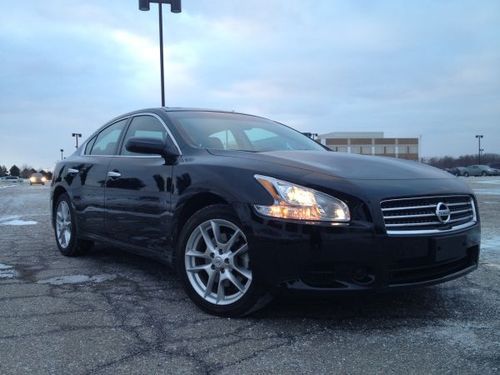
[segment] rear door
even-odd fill
[[[125,129],[128,119],[123,119],[112,124],[102,130],[88,142],[85,148],[83,157],[79,158],[72,164],[67,166],[72,170],[73,179],[72,189],[74,193],[73,199],[81,230],[90,234],[105,235],[105,221],[104,205],[105,183],[109,165],[112,157],[117,152],[122,133]]]
[[[156,115],[138,115],[133,118],[124,137],[119,155],[113,158],[110,164],[106,185],[106,228],[110,237],[121,242],[147,249],[156,253],[164,251],[167,240],[170,217],[170,206],[173,166],[165,164],[165,160],[161,156],[132,153],[125,149],[125,145],[128,139],[136,137],[161,139],[165,141],[169,136],[163,122]]]

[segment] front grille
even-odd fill
[[[473,200],[471,196],[463,195],[452,195],[448,196],[429,196],[383,200],[381,206],[385,226],[388,234],[411,234],[438,233],[462,229],[472,225],[477,221],[475,208]],[[440,220],[437,214],[437,208],[441,202],[449,209],[450,213],[449,217],[444,220]]]

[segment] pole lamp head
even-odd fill
[[[166,0],[168,1],[166,2],[171,4],[171,12],[174,13],[181,13],[182,9],[181,8],[181,0]]]
[[[139,10],[144,11],[149,11],[150,9],[150,3],[169,4],[171,5],[171,12],[174,13],[181,13],[182,9],[181,8],[181,0],[139,0]]]
[[[150,1],[148,0],[139,0],[139,10],[144,11],[149,11],[150,9]]]

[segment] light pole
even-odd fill
[[[477,135],[475,136],[478,140],[478,163],[480,166],[481,162],[481,152],[485,150],[481,149],[481,140],[483,137],[483,135]]]
[[[76,143],[75,148],[78,148],[78,138],[81,138],[82,136],[82,134],[80,133],[72,133],[72,137],[76,137],[75,138]]]
[[[181,0],[139,0],[139,10],[144,11],[150,11],[150,3],[158,3],[159,13],[159,32],[160,54],[160,63],[161,85],[161,104],[163,108],[165,105],[165,98],[164,75],[164,63],[163,40],[163,25],[162,4],[171,4],[171,13],[181,13]]]
[[[61,160],[63,160],[63,157],[64,149],[60,149],[61,155]]]

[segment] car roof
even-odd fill
[[[189,107],[152,107],[150,108],[146,108],[132,111],[128,113],[123,114],[117,117],[110,122],[112,122],[116,119],[124,117],[138,114],[148,112],[156,113],[163,112],[169,113],[170,112],[204,112],[221,113],[234,114],[266,119],[264,117],[246,113],[234,111],[203,108]]]

